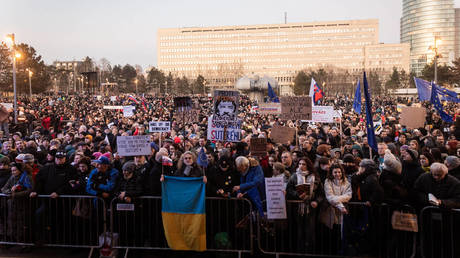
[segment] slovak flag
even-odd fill
[[[170,158],[166,156],[162,156],[162,165],[165,166],[173,166],[173,162],[171,158],[170,160]]]
[[[136,99],[136,98],[131,95],[130,96],[129,94],[128,99],[132,101],[136,104],[140,104],[139,103]]]
[[[318,85],[312,76],[311,80],[311,84],[310,87],[309,96],[313,97],[312,98],[313,105],[318,104],[319,104],[319,100],[323,98],[324,96],[324,94],[322,90]]]

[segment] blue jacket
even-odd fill
[[[92,170],[89,176],[88,182],[86,186],[86,190],[88,194],[96,196],[100,196],[104,192],[108,193],[112,193],[115,189],[117,181],[119,174],[118,170],[112,168],[103,173],[99,173],[97,169]]]
[[[249,168],[248,172],[244,175],[241,176],[241,180],[240,189],[238,193],[246,194],[259,213],[263,217],[264,215],[262,201],[265,200],[265,187],[264,176],[262,168],[258,165],[259,166],[254,166]]]

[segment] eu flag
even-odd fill
[[[366,117],[366,125],[368,141],[369,146],[375,151],[377,151],[377,142],[375,136],[374,128],[373,124],[372,107],[371,98],[370,94],[367,80],[365,71],[363,76],[364,90],[365,101]]]
[[[453,118],[443,111],[443,108],[441,103],[439,99],[437,94],[438,94],[437,86],[433,83],[432,82],[431,98],[430,100],[434,107],[439,113],[443,121],[451,123],[453,122]]]
[[[422,79],[414,77],[414,81],[418,92],[418,94],[420,101],[426,101],[430,100],[431,102],[431,94],[432,88],[431,83]],[[447,101],[458,103],[460,102],[460,100],[457,96],[457,93],[453,91],[447,89],[433,83],[436,87],[436,92],[437,94],[441,94],[441,99]]]
[[[271,102],[278,103],[279,103],[279,99],[271,86],[269,82],[268,83],[268,96]]]
[[[204,149],[202,146],[198,156],[197,163],[200,166],[204,168],[206,168],[208,165],[208,161],[207,156],[204,151]]]
[[[353,108],[356,114],[361,114],[361,108],[362,104],[361,95],[360,82],[358,78],[357,87],[355,93],[354,101],[353,104]]]

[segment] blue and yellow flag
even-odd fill
[[[177,177],[165,176],[162,185],[162,217],[165,234],[169,247],[175,250],[187,250],[202,251],[206,250],[206,225],[205,202],[205,185],[202,177]]]

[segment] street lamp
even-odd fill
[[[13,79],[14,97],[14,101],[13,105],[14,109],[14,123],[17,124],[17,113],[18,115],[17,108],[17,98],[16,79],[16,59],[21,57],[21,54],[15,51],[15,36],[13,32],[12,34],[8,34],[6,37],[7,42],[10,42],[12,46],[13,68]]]
[[[30,97],[32,97],[32,91],[31,82],[31,78],[33,74],[33,72],[29,69],[25,69],[28,71],[29,77],[29,85]]]
[[[434,40],[434,46],[429,46],[429,50],[433,51],[435,53],[434,60],[434,83],[437,83],[437,66],[438,50],[438,46],[442,41],[439,37],[435,35]]]
[[[138,79],[135,79],[135,80],[136,89],[135,87],[136,95],[138,94]]]

